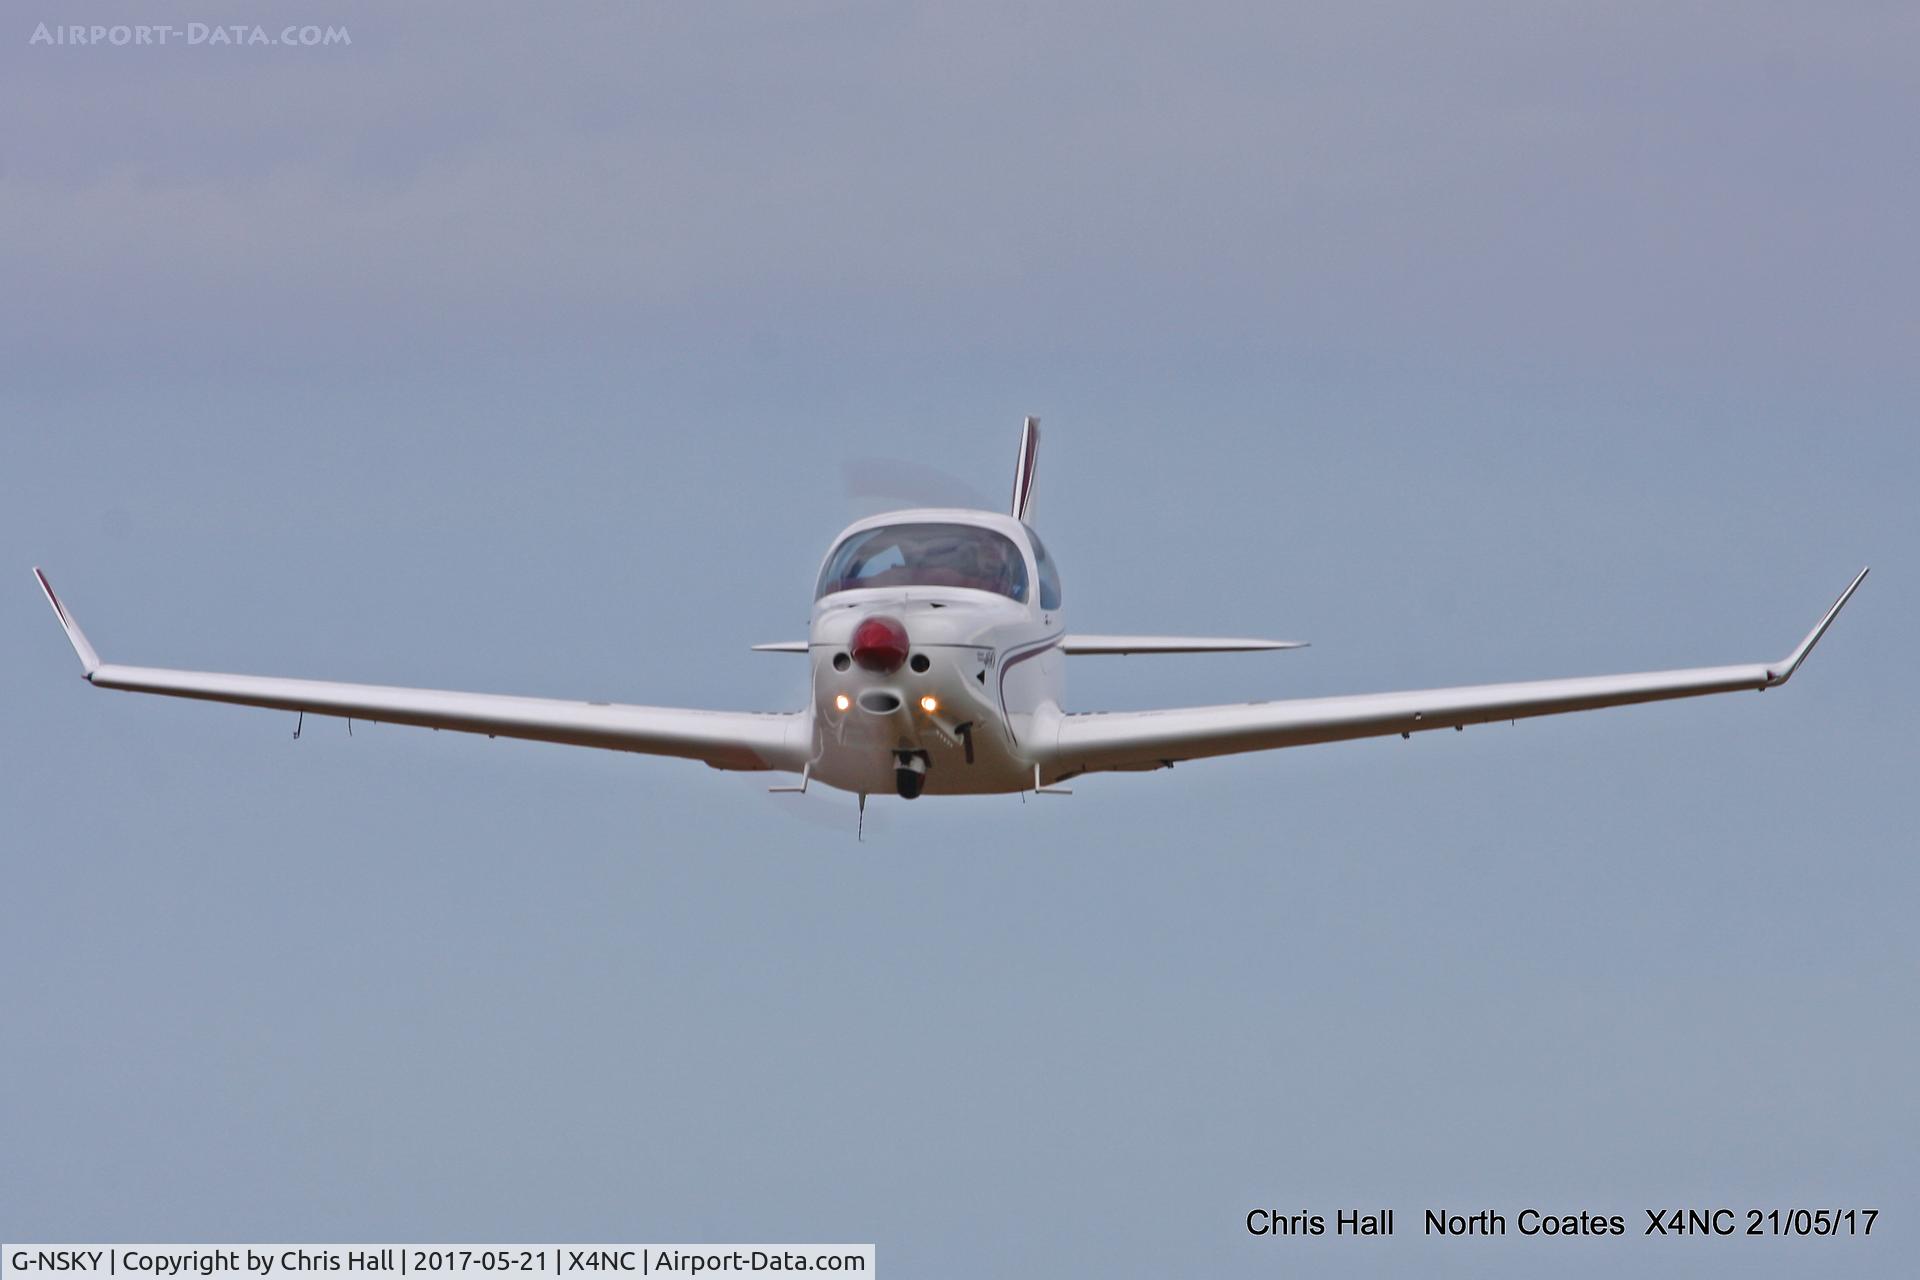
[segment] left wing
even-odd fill
[[[810,755],[811,724],[805,713],[762,713],[680,709],[140,667],[103,663],[39,569],[34,573],[82,663],[86,679],[97,687],[474,733],[701,760],[717,769],[802,771]]]
[[[1864,568],[1792,653],[1777,662],[1620,675],[1137,712],[1069,714],[1059,718],[1057,739],[1050,749],[1042,748],[1044,776],[1050,781],[1090,771],[1153,769],[1189,759],[1434,729],[1741,690],[1762,690],[1787,683],[1866,575]]]

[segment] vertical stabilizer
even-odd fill
[[[1030,517],[1039,438],[1039,418],[1028,415],[1024,421],[1015,474],[1011,505],[1011,515],[1024,522]]]

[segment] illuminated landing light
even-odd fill
[[[939,707],[938,699],[932,695],[925,695],[920,698],[919,703],[922,710],[928,714],[932,714],[938,711]]]
[[[845,693],[834,696],[834,704],[837,710],[841,712],[847,711],[851,705],[851,700]]]

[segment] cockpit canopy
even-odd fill
[[[992,529],[972,524],[915,522],[880,526],[851,533],[832,553],[822,573],[816,596],[861,588],[944,587],[989,591],[1024,603],[1028,597],[1028,571],[1024,552],[1012,539]]]

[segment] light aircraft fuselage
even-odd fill
[[[1059,716],[1065,672],[1063,609],[1043,605],[1037,537],[1011,516],[981,511],[929,509],[889,513],[856,523],[842,534],[822,571],[829,574],[839,550],[859,538],[885,542],[890,531],[963,530],[993,540],[1018,559],[1020,572],[997,575],[1002,585],[848,585],[845,577],[827,580],[813,607],[808,646],[816,742],[811,777],[846,791],[875,793],[922,789],[929,794],[975,794],[1034,790],[1039,757],[1032,747]],[[901,649],[858,644],[876,625],[897,624]],[[949,544],[965,552],[968,533],[946,534]],[[895,573],[931,577],[902,564]]]

